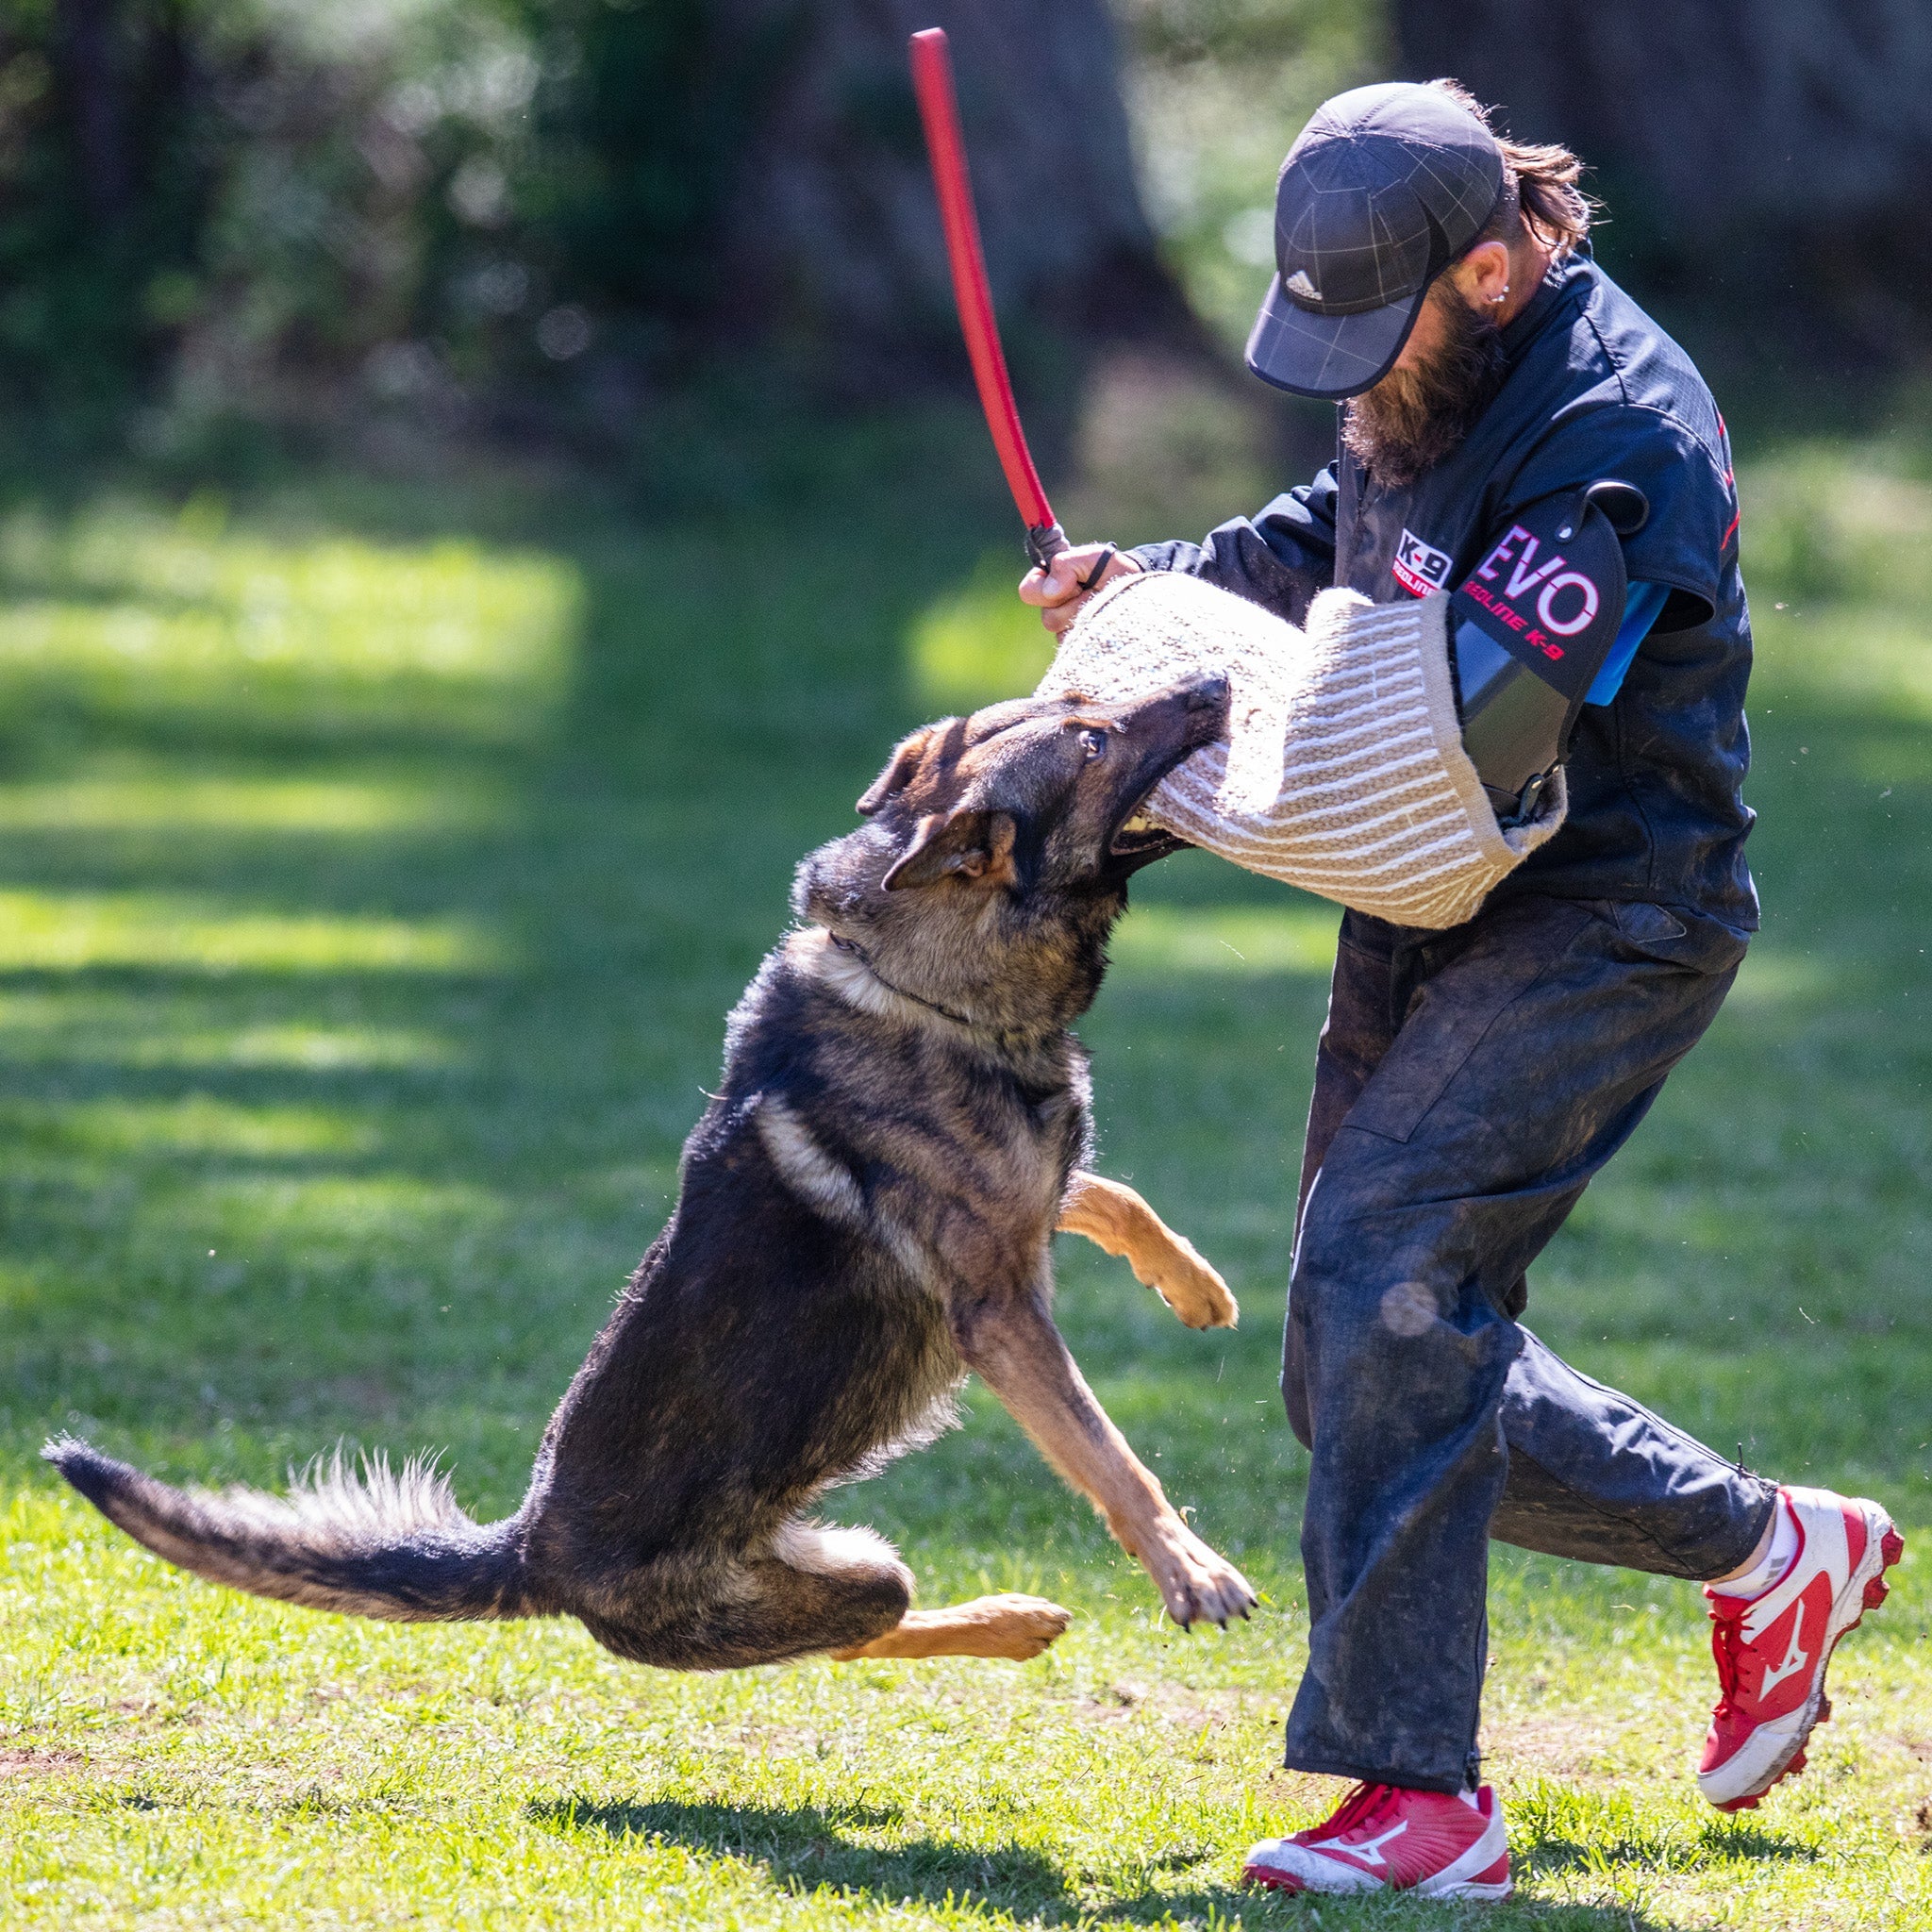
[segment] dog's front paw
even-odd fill
[[[1185,1324],[1194,1328],[1233,1327],[1238,1324],[1239,1306],[1224,1278],[1184,1237],[1174,1235],[1173,1248],[1157,1257],[1137,1257],[1134,1270],[1144,1284],[1154,1289]]]
[[[1232,1617],[1247,1617],[1259,1600],[1241,1572],[1191,1532],[1183,1531],[1163,1554],[1153,1573],[1171,1619],[1184,1629],[1200,1621],[1210,1621],[1224,1628]]]

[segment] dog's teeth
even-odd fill
[[[1142,810],[1136,810],[1124,823],[1123,827],[1124,831],[1136,833],[1152,831],[1158,829],[1149,816]]]

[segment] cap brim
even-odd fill
[[[1402,351],[1427,292],[1426,288],[1382,308],[1344,316],[1327,316],[1301,308],[1286,294],[1278,273],[1273,279],[1246,346],[1245,358],[1251,373],[1271,385],[1295,394],[1327,400],[1341,400],[1367,391],[1386,375]]]

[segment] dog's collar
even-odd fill
[[[894,995],[933,1012],[954,1024],[977,1032],[991,1031],[971,1017],[897,985],[879,971],[869,954],[858,943],[826,928],[826,939],[834,948],[856,958],[879,985]]]

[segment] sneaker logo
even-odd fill
[[[1777,1685],[1808,1663],[1809,1654],[1801,1641],[1802,1619],[1801,1614],[1793,1623],[1785,1660],[1774,1669],[1767,1666],[1762,1678],[1758,1694],[1760,1699],[1767,1698]]]
[[[1309,1850],[1340,1853],[1362,1859],[1366,1864],[1380,1867],[1388,1863],[1378,1848],[1407,1832],[1408,1821],[1405,1820],[1381,1836],[1354,1843],[1345,1842],[1340,1840],[1331,1840],[1311,1844]]]

